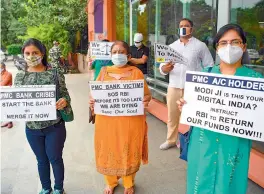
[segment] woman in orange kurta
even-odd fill
[[[148,164],[148,151],[147,130],[146,115],[132,116],[111,116],[96,115],[95,128],[95,150],[97,171],[104,175],[107,186],[103,193],[110,194],[114,193],[114,189],[118,184],[118,179],[122,177],[125,189],[124,194],[134,194],[134,178],[137,171],[140,169],[141,160],[143,164]],[[102,69],[97,79],[101,81],[130,80],[140,80],[144,79],[142,72],[136,67],[127,65],[127,62],[130,57],[129,50],[129,46],[124,41],[116,41],[111,48],[113,66]],[[144,87],[144,99],[143,101],[146,108],[151,98],[151,96],[146,81]],[[91,99],[90,103],[93,110],[94,100]]]

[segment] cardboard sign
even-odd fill
[[[53,120],[57,119],[56,106],[56,85],[43,85],[39,86],[33,85],[35,86],[23,86],[19,87],[15,86],[2,86],[0,95],[1,101],[1,121],[40,121]]]
[[[90,43],[91,52],[91,56],[92,60],[111,60],[111,48],[113,44],[113,42],[98,42],[94,41]]]
[[[95,114],[111,116],[127,116],[144,115],[144,106],[143,102],[144,94],[144,80],[138,80],[136,81],[114,81],[109,82],[91,81],[90,84],[90,89],[93,99],[95,99],[95,104],[94,111],[95,109]]]
[[[184,64],[184,65],[188,65],[188,61],[187,58],[186,58],[175,50],[170,47],[171,46],[155,43],[155,61],[158,63],[168,63],[168,62]]]
[[[183,107],[181,118],[181,123],[202,128],[216,132],[225,134],[264,142],[264,124],[263,120],[264,110],[264,79],[234,76],[228,76],[217,74],[187,71],[184,95],[184,98],[187,103]]]

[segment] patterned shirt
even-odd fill
[[[14,85],[18,86],[23,85],[56,85],[56,81],[55,74],[54,70],[50,69],[43,72],[21,72],[17,74],[15,78]],[[42,129],[53,125],[61,121],[61,117],[58,111],[57,112],[57,118],[56,120],[44,121],[31,121],[26,123],[27,127],[30,129]],[[67,102],[67,104],[70,104],[71,100],[67,88],[66,89],[65,79],[64,75],[58,71],[57,76],[58,74],[58,80],[59,86],[55,86],[58,88],[59,98],[64,98]]]
[[[53,46],[49,51],[49,59],[50,57],[52,67],[58,68],[59,66],[60,68],[60,58],[62,55],[62,53],[59,46]]]

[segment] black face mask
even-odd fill
[[[184,28],[179,28],[178,30],[178,34],[181,36],[186,36],[191,34],[191,29],[193,28],[189,27],[182,27]]]

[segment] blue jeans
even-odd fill
[[[26,133],[27,139],[33,151],[36,156],[38,164],[38,170],[41,183],[43,189],[51,189],[50,170],[50,163],[53,170],[55,180],[55,184],[54,189],[59,189],[59,190],[63,189],[64,175],[64,165],[62,155],[65,139],[66,141],[66,130],[64,120],[54,125],[40,130],[26,128]]]

